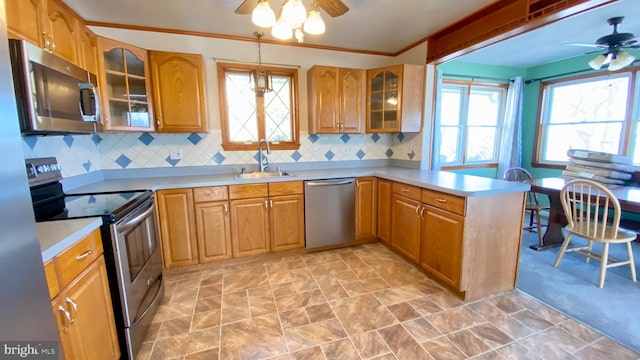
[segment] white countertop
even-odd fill
[[[530,185],[525,183],[509,182],[488,178],[443,171],[422,170],[396,167],[369,167],[367,168],[352,168],[287,171],[294,176],[275,177],[259,179],[235,179],[234,174],[223,174],[153,177],[137,177],[117,179],[109,179],[93,183],[71,190],[70,193],[102,192],[140,190],[159,190],[163,189],[197,187],[272,182],[314,180],[347,177],[375,176],[386,179],[401,182],[420,187],[465,197],[493,195],[507,193],[529,191]]]
[[[94,230],[98,228],[102,225],[102,218],[99,217],[95,218],[85,218],[54,221],[40,222],[36,224],[37,233],[41,249],[43,262],[47,261],[59,254],[64,250],[89,234]]]

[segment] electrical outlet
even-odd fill
[[[348,155],[349,153],[349,149],[346,145],[342,145],[344,146],[341,146],[341,153],[344,155]]]
[[[183,157],[183,151],[181,147],[175,147],[170,149],[170,159],[173,160],[181,160]]]

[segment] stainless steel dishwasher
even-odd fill
[[[355,241],[355,178],[341,178],[335,179],[308,181],[304,181],[305,195],[305,226],[306,248],[312,248],[349,243]]]

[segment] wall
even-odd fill
[[[443,75],[443,79],[450,78],[456,80],[470,80],[477,77],[487,77],[491,78],[502,79],[506,82],[511,78],[518,76],[525,77],[527,73],[525,69],[514,67],[499,66],[471,63],[460,61],[453,61],[443,64],[437,66],[438,70],[445,74],[453,74],[469,78],[459,77],[448,77]],[[468,168],[456,170],[450,170],[453,172],[494,178],[502,176],[498,176],[496,166],[489,168]],[[483,79],[477,79],[477,81],[483,81]]]
[[[171,51],[204,54],[205,68],[209,133],[193,134],[130,133],[106,132],[93,135],[79,135],[36,137],[30,136],[23,138],[25,157],[56,156],[63,168],[63,176],[68,177],[105,169],[249,164],[257,166],[256,151],[224,151],[221,146],[220,114],[219,110],[216,61],[240,61],[257,62],[257,43],[250,42],[161,33],[105,28],[92,28],[98,35],[118,40],[150,50]],[[270,163],[279,164],[286,170],[286,164],[321,161],[396,159],[418,163],[422,158],[423,147],[422,134],[365,134],[343,135],[308,135],[307,86],[306,71],[315,64],[344,67],[371,68],[403,63],[424,64],[426,53],[426,43],[415,47],[396,58],[271,44],[261,44],[262,63],[281,64],[298,67],[300,137],[302,146],[297,151],[273,151],[269,157]],[[176,147],[182,148],[184,155],[183,160],[170,160],[169,151]]]

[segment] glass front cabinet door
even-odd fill
[[[367,70],[367,120],[366,133],[387,132],[421,132],[424,101],[425,67],[420,65],[411,65],[406,64]]]
[[[152,111],[150,100],[150,84],[147,54],[146,50],[105,38],[99,38],[101,81],[101,89],[103,120],[104,128],[108,130],[141,131],[153,131],[154,127]]]

